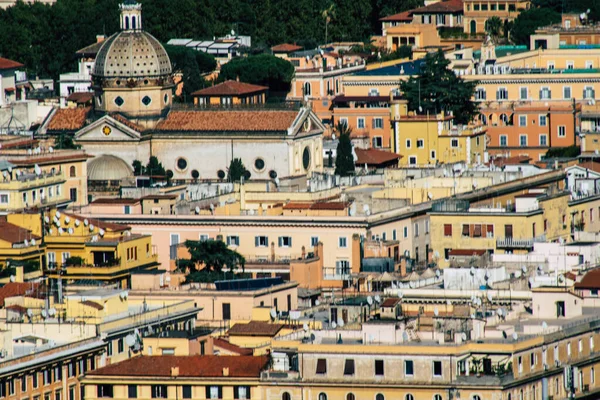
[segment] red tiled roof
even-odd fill
[[[306,202],[290,202],[283,206],[283,210],[310,210],[308,209],[317,210],[343,210],[349,205],[344,202],[316,202],[312,203]]]
[[[283,43],[285,44],[281,44],[271,47],[271,50],[275,53],[289,53],[301,50],[303,49],[303,47],[293,44]]]
[[[493,159],[493,165],[501,167],[505,165],[527,164],[533,159],[527,156],[521,155],[522,156],[504,157],[500,157]]]
[[[223,339],[218,338],[214,338],[213,341],[213,347],[218,347],[234,353],[236,353],[240,355],[252,355],[253,353],[252,349],[244,348],[241,347],[233,344]]]
[[[292,124],[298,113],[294,111],[268,111],[264,110],[256,111],[239,111],[171,111],[166,119],[160,122],[157,126],[157,131],[207,131],[211,132],[262,131],[286,131]]]
[[[60,152],[62,150],[58,150],[51,154],[47,154],[33,155],[25,157],[13,156],[18,158],[11,158],[12,155],[7,155],[7,160],[16,166],[33,166],[36,164],[40,165],[49,164],[53,164],[58,162],[71,161],[86,160],[94,156],[87,154],[83,152],[73,153],[65,155],[61,155]]]
[[[580,282],[574,284],[575,289],[600,289],[600,267],[595,269],[591,270],[585,274]]]
[[[380,21],[385,22],[401,21],[408,22],[412,21],[412,12],[410,11],[405,11],[400,13],[388,16],[380,19]]]
[[[18,296],[29,295],[33,297],[39,297],[39,291],[40,287],[41,287],[39,283],[19,282],[11,282],[0,288],[0,307],[4,307],[5,301],[6,298]]]
[[[95,370],[87,371],[88,375],[131,377],[172,377],[172,368],[179,368],[178,377],[202,377],[213,378],[224,377],[223,371],[226,367],[229,373],[226,379],[237,378],[259,378],[261,372],[267,366],[269,359],[265,356],[219,356],[209,355],[197,356],[141,356],[130,359]]]
[[[24,66],[23,64],[6,58],[0,57],[0,70],[14,69],[19,68]]]
[[[97,54],[101,47],[104,43],[104,41],[100,41],[87,46],[83,48],[76,51],[76,54],[85,55],[91,55],[95,56]]]
[[[156,199],[161,200],[163,199],[168,200],[172,200],[177,198],[177,195],[173,194],[165,194],[159,195],[161,194],[157,194],[153,195],[147,195],[141,198],[141,200],[152,200]]]
[[[11,244],[17,244],[22,243],[26,240],[35,239],[40,239],[40,237],[34,234],[32,234],[30,230],[21,227],[17,225],[12,224],[6,221],[6,219],[0,219],[0,240],[5,241]]]
[[[480,256],[484,255],[487,251],[488,250],[480,249],[453,249],[449,251],[449,256]]]
[[[74,131],[80,129],[84,126],[88,114],[91,109],[89,106],[85,108],[75,108],[59,109],[54,115],[48,125],[48,131]]]
[[[81,304],[94,308],[97,310],[103,310],[104,308],[104,306],[96,302],[88,300],[84,300],[86,301],[82,301]]]
[[[232,335],[239,336],[274,336],[283,328],[282,325],[267,323],[269,322],[255,321],[251,321],[248,323],[238,323],[234,325],[229,329],[228,333],[231,337]]]
[[[370,148],[372,149],[355,149],[355,151],[357,158],[355,165],[360,166],[366,164],[370,166],[376,166],[386,164],[400,159],[402,156],[395,153]]]
[[[393,307],[400,302],[400,299],[396,298],[387,298],[389,299],[385,299],[383,303],[382,302],[381,307]]]
[[[87,92],[75,92],[68,96],[66,100],[72,102],[74,102],[79,104],[83,104],[90,103],[93,99],[94,96],[93,93]]]
[[[10,310],[21,314],[25,314],[27,312],[27,308],[23,306],[17,304],[13,304],[5,307],[8,310]]]
[[[125,117],[120,114],[116,113],[109,115],[115,120],[140,133],[144,131],[145,129],[144,127],[137,124],[131,121]]]
[[[576,165],[577,166],[586,169],[592,170],[592,171],[600,173],[600,164],[599,162],[591,161],[587,161]]]
[[[454,13],[463,12],[463,0],[447,0],[434,3],[427,6],[422,7],[412,10],[412,14],[433,13]]]
[[[140,200],[139,199],[127,198],[100,198],[92,201],[90,204],[136,204],[140,202]]]
[[[270,89],[266,86],[262,86],[240,82],[233,80],[229,80],[210,87],[193,92],[191,96],[234,96],[247,95],[262,92]]]

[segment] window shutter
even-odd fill
[[[246,399],[250,400],[251,398],[251,390],[250,386],[246,386]]]
[[[373,118],[372,121],[372,128],[375,128],[375,118]]]
[[[282,237],[278,237],[278,247],[282,247],[283,238]]]
[[[543,99],[543,90],[540,90],[539,93],[539,99]]]
[[[222,386],[220,386],[219,385],[218,390],[219,399],[222,399],[223,398],[222,393]]]
[[[238,386],[234,386],[234,399],[239,399],[239,388]]]
[[[292,247],[292,237],[289,237],[289,247]]]
[[[498,101],[501,97],[500,94],[500,90],[499,89],[496,93],[496,98]]]
[[[265,246],[267,246],[268,248],[269,244],[269,240],[268,236],[265,236],[265,242],[266,240]]]
[[[595,99],[596,95],[595,97],[595,90],[592,90],[591,93],[592,99]]]
[[[259,245],[259,237],[257,236],[255,236],[255,247],[258,247]]]
[[[552,98],[552,94],[551,90],[549,90],[547,91],[548,95],[548,99],[551,99]]]

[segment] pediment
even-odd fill
[[[127,141],[139,141],[141,137],[139,132],[123,123],[110,116],[106,115],[83,128],[76,133],[74,139],[79,142],[95,142],[99,141],[104,142]]]

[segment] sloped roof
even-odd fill
[[[104,43],[104,41],[100,41],[87,46],[83,48],[76,51],[76,54],[83,55],[96,55]]]
[[[14,224],[7,222],[6,219],[0,219],[0,239],[7,242],[11,244],[15,244],[22,243],[26,240],[35,239],[40,239],[40,237],[31,233],[31,231]]]
[[[23,67],[24,66],[22,63],[5,58],[1,57],[0,58],[0,70],[14,69]]]
[[[221,348],[231,352],[236,353],[240,355],[252,355],[253,353],[252,349],[244,348],[231,343],[230,342],[220,338],[213,338],[213,347]]]
[[[178,377],[209,377],[214,378],[223,377],[223,369],[228,368],[227,378],[259,378],[262,370],[267,366],[269,359],[265,356],[219,356],[209,355],[197,356],[140,356],[101,368],[85,372],[89,375],[96,376],[116,376],[123,377],[127,376],[144,377],[172,377],[172,368],[179,368]]]
[[[140,203],[140,199],[128,198],[99,198],[94,200],[89,204],[120,204],[118,205],[125,204],[135,204]]]
[[[81,129],[84,125],[91,108],[87,107],[85,108],[66,108],[57,110],[50,121],[47,128],[48,131],[75,131]]]
[[[588,169],[592,171],[600,173],[600,164],[599,162],[591,161],[588,161],[575,165],[581,168]]]
[[[39,283],[19,282],[11,282],[0,288],[0,307],[4,307],[5,303],[5,299],[11,297],[27,295],[31,295],[35,297],[39,297],[39,291],[40,287],[41,287]]]
[[[412,13],[414,14],[431,13],[429,14],[436,13],[438,14],[443,13],[456,13],[463,12],[463,0],[447,0],[438,2],[412,10]]]
[[[275,336],[283,327],[282,325],[267,323],[269,322],[255,321],[251,321],[248,323],[238,323],[234,325],[229,329],[228,333],[231,337],[233,335],[236,336]]]
[[[400,21],[408,22],[412,21],[412,12],[410,11],[405,11],[403,12],[381,18],[380,21],[385,22],[391,22],[395,21],[402,22]]]
[[[283,206],[284,210],[336,210],[343,210],[349,205],[344,202],[313,202],[315,203],[307,202],[290,202]]]
[[[400,299],[398,298],[386,298],[381,305],[381,307],[393,307],[397,304],[400,303]]]
[[[600,289],[600,267],[595,269],[591,270],[585,274],[580,282],[575,283],[574,287],[577,289]]]
[[[261,86],[232,80],[228,80],[221,83],[210,87],[193,92],[191,96],[234,96],[247,95],[262,92],[268,90],[269,88],[265,86]]]
[[[276,53],[289,53],[302,50],[303,48],[300,46],[293,44],[283,43],[285,44],[274,45],[276,46],[271,47],[271,50]]]
[[[92,101],[93,99],[93,93],[89,92],[74,92],[68,96],[66,100],[72,102],[74,102],[78,104],[85,104]]]
[[[128,119],[120,114],[116,113],[112,113],[114,114],[110,114],[110,117],[117,121],[134,130],[140,133],[144,131],[145,129],[144,127],[133,122]]]
[[[160,122],[157,126],[156,131],[205,131],[212,132],[277,131],[286,131],[292,124],[299,112],[293,111],[266,110],[252,111],[243,111],[234,110],[230,111],[171,111],[166,119]]]
[[[449,256],[483,256],[487,251],[488,250],[480,249],[453,249],[449,251]]]
[[[370,148],[372,149],[354,149],[357,156],[357,160],[355,161],[355,165],[361,166],[365,164],[372,166],[376,166],[386,164],[395,161],[399,160],[402,156],[398,154],[386,151]]]
[[[111,223],[91,218],[87,218],[89,222],[94,224],[97,227],[109,231],[117,232],[129,230],[130,228],[129,226],[115,223]],[[77,219],[83,222],[86,218],[82,216],[70,213],[63,212],[63,214],[68,216],[72,219]]]

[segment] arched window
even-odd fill
[[[322,394],[321,392],[318,396],[318,400],[327,400],[327,396],[326,394],[322,392]]]
[[[128,30],[129,28],[129,17],[127,16],[125,16],[125,29]]]
[[[132,29],[135,30],[136,28],[136,17],[134,16],[132,16],[131,25],[132,23]]]
[[[352,393],[348,393],[346,396],[346,400],[356,400],[355,395]]]
[[[512,400],[512,397],[510,393],[508,393],[507,396],[507,400]]]
[[[433,400],[443,400],[443,399],[442,395],[438,394],[436,394],[433,396]]]
[[[406,394],[405,396],[405,400],[414,400],[414,396],[411,394]]]
[[[375,400],[385,400],[385,396],[381,393],[378,393],[375,398]]]
[[[284,392],[282,395],[282,400],[291,400],[291,396],[288,392]]]
[[[305,82],[304,85],[304,96],[310,96],[312,94],[311,91],[311,86],[310,82]]]
[[[69,169],[69,176],[72,177],[76,177],[76,170],[75,166],[71,166]]]
[[[472,34],[476,34],[476,27],[477,25],[475,20],[471,20],[470,25],[470,33]]]
[[[472,400],[481,400],[481,397],[478,395],[473,395],[472,398]]]

